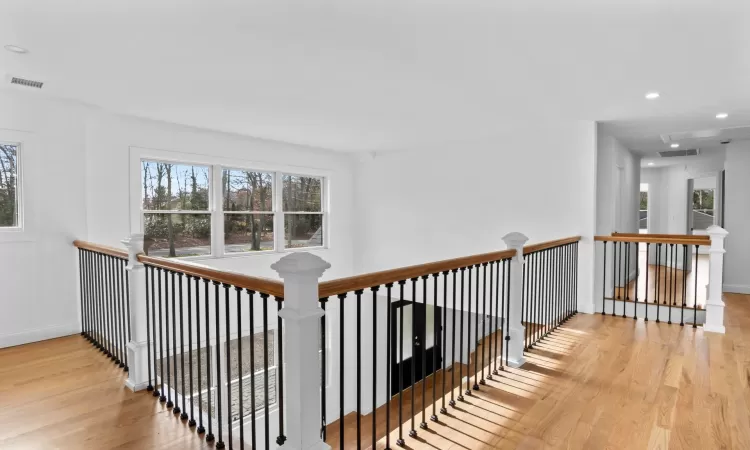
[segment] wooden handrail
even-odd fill
[[[529,245],[524,247],[524,255],[568,244],[581,241],[581,236],[573,236],[575,237],[564,238],[556,240],[544,242],[537,244]]]
[[[711,244],[711,240],[702,239],[672,238],[650,237],[647,235],[625,236],[615,235],[617,236],[595,236],[594,241],[613,242],[633,242],[642,243],[665,244],[688,245],[693,245],[706,246]]]
[[[128,252],[125,250],[119,249],[112,247],[101,245],[79,240],[75,240],[73,243],[74,246],[78,248],[95,252],[105,254],[119,258],[126,259],[128,258]]]
[[[142,263],[168,270],[181,272],[185,274],[235,286],[238,287],[283,298],[284,294],[284,286],[282,282],[275,280],[259,277],[255,277],[232,272],[225,271],[183,262],[171,259],[148,256],[143,254],[138,254],[138,260]]]
[[[324,298],[368,288],[375,286],[379,286],[400,281],[452,270],[479,264],[487,263],[513,257],[516,253],[512,249],[446,260],[371,273],[322,282],[319,285],[319,298]]]
[[[710,236],[706,235],[698,235],[676,234],[667,234],[647,233],[643,234],[639,233],[626,233],[614,232],[611,236],[616,236],[637,237],[642,236],[659,238],[676,239],[697,239],[710,240]]]

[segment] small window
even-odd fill
[[[152,161],[142,161],[142,194],[143,226],[145,237],[144,250],[147,255],[169,257],[201,256],[211,254],[211,214],[209,209],[210,189],[210,167],[176,163]]]
[[[20,228],[19,174],[19,151],[20,145],[16,143],[4,143],[0,142],[0,229],[7,228]]]
[[[224,213],[224,253],[233,253],[274,250],[273,173],[232,169],[225,169],[222,173],[222,205]]]
[[[704,230],[714,224],[714,189],[694,189],[693,194],[693,230]]]
[[[284,248],[320,247],[324,245],[323,220],[323,179],[316,177],[289,175],[284,174],[282,180],[282,208],[284,216]]]

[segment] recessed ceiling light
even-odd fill
[[[718,113],[717,115],[716,113],[716,118],[719,119],[724,119],[728,117],[728,113]]]
[[[673,143],[672,145],[671,143],[671,148],[677,148],[679,147],[679,143]]]
[[[660,97],[660,94],[657,92],[650,92],[645,95],[646,99],[655,99]]]
[[[21,54],[26,53],[29,51],[27,49],[14,45],[5,45],[4,48],[8,51],[16,53],[20,53]]]
[[[650,162],[646,165],[651,166],[655,165],[654,164],[653,162]]]

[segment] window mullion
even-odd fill
[[[210,206],[212,219],[211,221],[212,227],[211,235],[212,249],[212,255],[215,257],[224,257],[224,220],[222,199],[223,197],[223,187],[222,178],[223,170],[220,165],[214,165],[211,172],[212,174],[211,187],[213,191],[211,196],[212,202]]]
[[[273,197],[274,219],[274,231],[275,251],[279,252],[284,250],[284,225],[283,202],[283,181],[281,172],[274,172],[274,188]]]

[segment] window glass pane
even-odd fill
[[[206,166],[148,161],[142,161],[141,175],[142,203],[144,210],[184,210],[207,211],[209,207],[210,168]]]
[[[18,182],[17,178],[18,174],[17,162],[18,146],[13,144],[0,144],[0,227],[16,227],[19,225],[18,220],[18,209],[17,186]]]
[[[199,256],[211,254],[211,219],[210,214],[180,214],[146,213],[144,217],[144,227],[145,233],[144,250],[146,254],[151,256],[172,257]]]
[[[264,211],[269,212],[273,210],[272,192],[273,178],[271,173],[247,171],[231,169],[227,169],[223,171],[222,180],[223,189],[222,194],[223,209],[226,211]]]
[[[284,228],[285,248],[294,248],[323,246],[323,214],[285,214],[284,221]]]
[[[225,227],[225,253],[231,253],[273,250],[274,246],[273,214],[225,214],[224,229]]]
[[[322,212],[322,196],[321,192],[322,182],[321,178],[290,175],[283,175],[283,210],[291,212]]]

